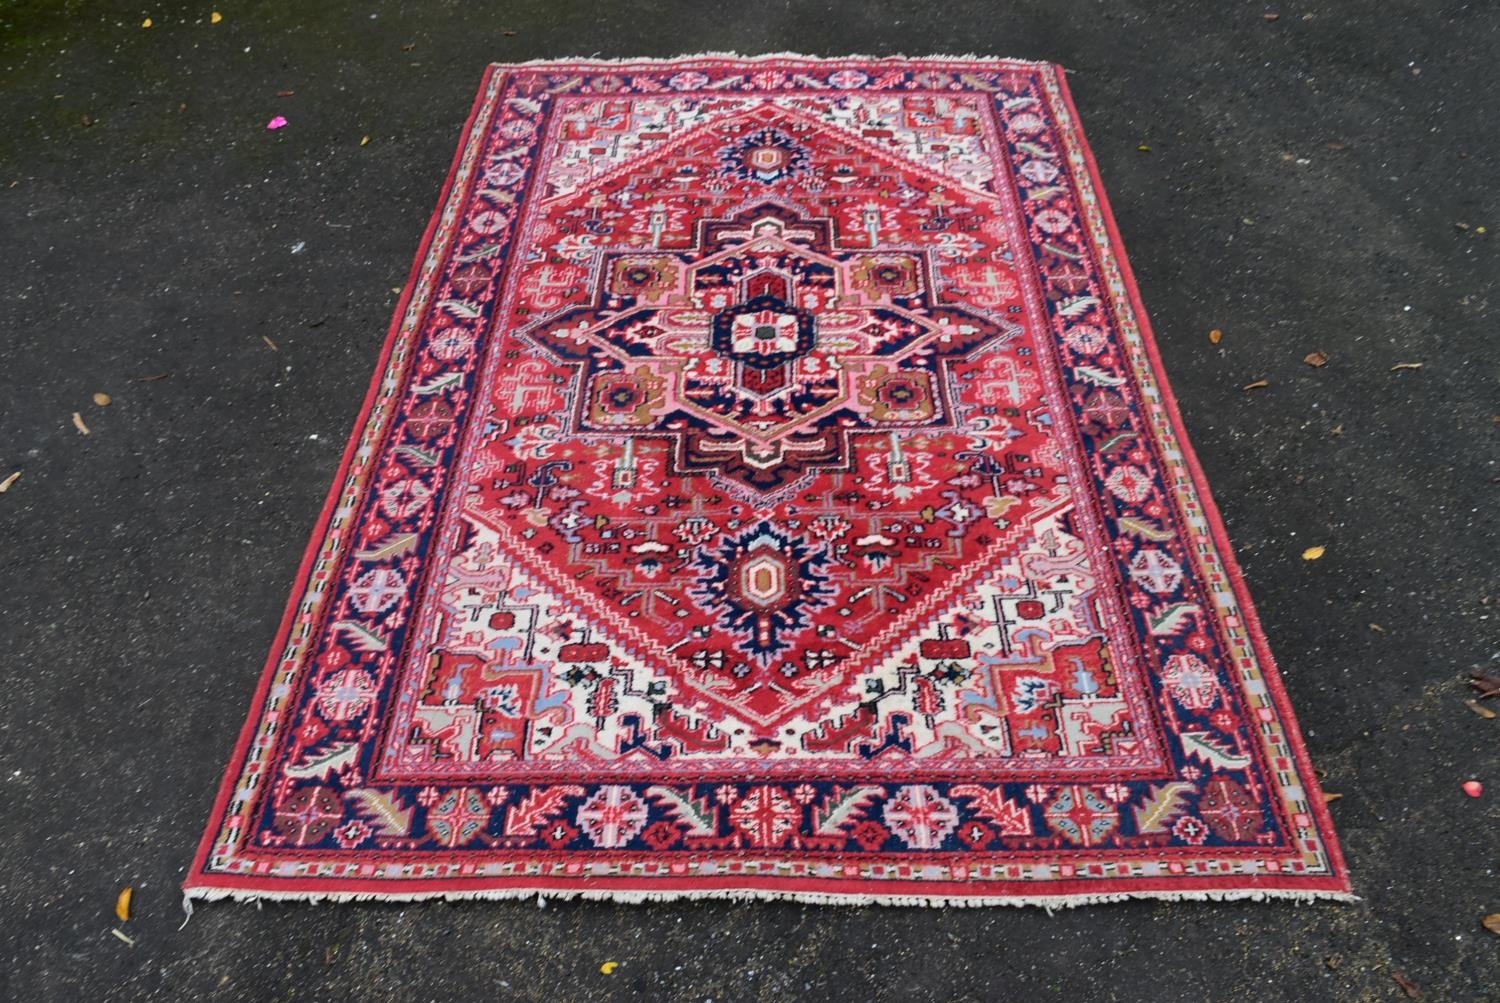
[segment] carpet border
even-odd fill
[[[1067,70],[1056,62],[975,55],[877,56],[855,54],[827,57],[785,51],[750,55],[712,51],[672,57],[564,58],[488,64],[390,324],[371,381],[336,474],[301,561],[285,611],[186,880],[182,883],[184,911],[191,917],[193,900],[375,902],[545,899],[549,898],[632,903],[691,900],[786,901],[828,905],[951,906],[1037,906],[1046,910],[1133,900],[1184,901],[1361,901],[1352,891],[1347,865],[1304,740],[1204,472],[1190,441],[1090,146],[1066,79]],[[1259,879],[1283,883],[1259,888],[1254,878],[1204,878],[1164,881],[1133,879],[1130,890],[1048,894],[986,894],[998,883],[988,882],[971,892],[872,894],[816,890],[818,879],[794,879],[799,888],[777,887],[775,878],[726,878],[734,887],[705,886],[701,877],[685,888],[640,887],[641,878],[606,879],[591,888],[572,882],[551,888],[551,879],[518,877],[514,886],[496,886],[496,879],[478,879],[474,888],[464,879],[386,879],[343,882],[351,891],[326,890],[337,878],[289,880],[275,890],[256,887],[256,878],[207,873],[206,865],[253,741],[281,658],[359,446],[360,432],[368,422],[466,152],[478,138],[474,133],[493,77],[518,69],[538,67],[665,66],[709,61],[753,63],[778,60],[857,64],[966,63],[1035,67],[1051,74],[1071,118],[1072,131],[1062,130],[1084,160],[1110,246],[1101,249],[1115,259],[1140,336],[1161,392],[1162,404],[1200,500],[1221,563],[1228,577],[1280,721],[1286,731],[1333,874],[1324,877],[1293,879],[1297,887],[1284,886],[1287,878]],[[921,881],[896,881],[894,885],[922,885]]]
[[[1292,749],[1296,765],[1332,868],[1347,892],[1352,889],[1347,866],[1329,808],[1272,651],[1206,475],[1189,436],[1113,212],[1101,175],[1062,67],[1054,64],[1054,76],[1076,129],[1064,135],[1076,143],[1088,167],[1088,175],[1129,300],[1161,392],[1162,406],[1168,417],[1208,523],[1219,558],[1230,582],[1257,656],[1258,665]]]
[[[298,568],[278,631],[270,649],[248,713],[226,768],[209,820],[209,826],[199,844],[183,889],[189,897],[199,888],[213,888],[212,883],[200,883],[222,819],[239,779],[250,745],[255,736],[275,675],[310,580],[312,570],[340,499],[349,472],[359,448],[360,430],[367,424],[426,261],[466,151],[475,140],[474,127],[486,103],[488,84],[501,69],[499,64],[489,64],[483,74],[434,209],[420,241],[382,345],[381,352],[338,467]]]

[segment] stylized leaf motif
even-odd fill
[[[531,836],[557,812],[568,797],[578,797],[587,792],[581,787],[574,784],[544,788],[529,795],[518,804],[507,812],[504,832],[505,836]]]
[[[353,763],[357,756],[359,744],[351,742],[334,744],[322,752],[313,754],[294,765],[287,766],[284,771],[286,776],[297,779],[326,779],[330,773],[340,772],[346,766]]]
[[[1185,796],[1195,789],[1193,784],[1183,781],[1175,781],[1153,787],[1144,803],[1134,808],[1133,812],[1138,833],[1158,833],[1167,831],[1167,826],[1183,809]]]
[[[1191,603],[1173,603],[1150,615],[1151,632],[1155,635],[1167,635],[1174,634],[1185,626],[1189,618],[1200,611],[1200,607]]]
[[[862,786],[843,791],[835,791],[813,814],[814,830],[820,835],[838,835],[843,833],[843,827],[853,822],[875,796],[881,793],[882,787]]]
[[[1125,532],[1152,541],[1159,542],[1171,539],[1175,534],[1170,531],[1159,528],[1153,523],[1145,519],[1128,517],[1118,520],[1119,527]]]
[[[1122,385],[1126,382],[1123,377],[1115,376],[1095,367],[1082,366],[1074,369],[1074,373],[1081,378],[1098,386],[1113,387]]]
[[[1221,769],[1241,769],[1250,764],[1251,756],[1235,752],[1206,731],[1184,731],[1180,736],[1185,753]]]
[[[388,835],[403,836],[410,834],[413,810],[412,806],[404,806],[396,793],[364,788],[348,792],[348,797],[354,804],[355,810]]]
[[[712,836],[717,833],[718,823],[718,811],[705,800],[694,800],[669,787],[650,787],[646,793],[648,797],[665,803],[677,818],[688,825],[687,835],[700,836]]]

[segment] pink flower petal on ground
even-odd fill
[[[266,128],[270,130],[274,130],[282,128],[288,125],[288,120],[283,116],[278,115],[271,119],[267,124]]]

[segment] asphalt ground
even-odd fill
[[[0,1],[0,476],[22,472],[0,499],[0,998],[19,1000],[1212,1000],[1406,1000],[1401,978],[1430,1000],[1500,1000],[1500,940],[1480,920],[1499,909],[1500,724],[1465,707],[1467,671],[1500,668],[1496,283],[1498,5],[1417,0],[1272,6],[1241,2],[789,3],[238,3],[146,6]],[[1105,179],[1189,429],[1211,480],[1327,790],[1361,904],[1131,903],[1068,910],[839,908],[778,904],[201,905],[183,930],[178,893],[305,544],[356,414],[392,310],[486,62],[580,55],[637,56],[789,50],[823,54],[992,54],[1063,62]],[[136,887],[135,919],[120,925],[111,908],[121,886]],[[1476,800],[1460,790],[1472,778],[1493,788]]]

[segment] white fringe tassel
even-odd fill
[[[790,901],[817,905],[954,907],[1037,906],[1051,914],[1057,909],[1134,900],[1187,901],[1267,901],[1282,900],[1304,903],[1316,901],[1360,902],[1360,897],[1343,892],[1278,889],[1138,891],[1061,895],[973,896],[957,895],[883,895],[788,891],[760,889],[640,890],[504,888],[461,891],[349,892],[271,891],[222,888],[192,888],[184,891],[183,910],[190,919],[194,900],[213,901],[229,899],[239,902],[298,901],[315,904],[323,902],[396,902],[536,899],[538,906],[545,907],[547,899],[603,901],[630,904],[687,900]]]
[[[790,52],[781,52],[747,55],[724,51],[712,51],[696,54],[671,57],[637,57],[603,58],[599,56],[539,59],[512,63],[491,64],[510,68],[548,66],[567,67],[571,66],[670,65],[718,59],[739,62],[757,62],[783,60],[799,60],[838,64],[851,62],[864,64],[899,63],[995,62],[1014,65],[1041,66],[1056,65],[1046,61],[987,56],[978,54],[911,56],[896,54],[880,56],[858,54],[829,57]]]

